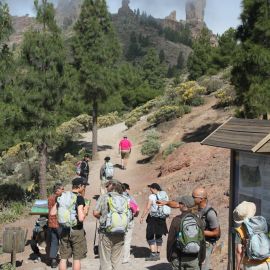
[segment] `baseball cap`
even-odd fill
[[[161,191],[162,190],[159,184],[155,183],[153,183],[149,185],[146,185],[150,188],[157,189],[155,190]]]
[[[77,177],[72,180],[72,185],[74,186],[85,185],[89,185],[89,184],[85,178],[81,177]]]
[[[250,218],[254,216],[256,212],[256,205],[252,202],[242,201],[244,202],[241,203],[234,209],[233,214],[233,218],[235,223],[240,224],[247,218]]]
[[[109,155],[108,157],[107,155],[104,159],[105,161],[109,161],[110,159]]]
[[[184,205],[188,208],[191,208],[195,206],[194,198],[192,196],[186,195],[185,196],[177,197],[174,201],[178,202]]]

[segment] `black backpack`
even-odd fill
[[[200,215],[200,217],[203,223],[205,231],[206,230],[211,230],[209,224],[208,220],[207,219],[208,213],[213,210],[217,217],[218,216],[216,210],[212,207],[211,206],[209,207],[204,211]],[[205,237],[205,239],[207,242],[214,243],[220,239],[220,235],[216,237]]]

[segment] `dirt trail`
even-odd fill
[[[143,158],[140,153],[140,145],[143,139],[143,131],[147,125],[145,118],[139,124],[127,131],[125,125],[122,123],[109,127],[98,130],[98,144],[100,149],[98,159],[90,162],[90,174],[89,178],[90,186],[87,187],[86,197],[92,199],[90,214],[84,224],[88,246],[88,258],[82,262],[82,270],[91,269],[98,269],[99,265],[99,260],[94,258],[93,247],[94,232],[96,221],[92,215],[92,211],[95,205],[95,201],[92,196],[99,194],[99,187],[100,183],[99,176],[99,170],[104,161],[104,156],[110,156],[114,164],[120,164],[120,157],[118,153],[118,141],[122,138],[123,134],[127,134],[134,144],[129,162],[126,170],[115,169],[115,178],[122,182],[128,183],[131,187],[131,191],[137,199],[142,211],[149,193],[146,185],[155,181],[158,173],[155,169],[160,162],[143,163]],[[191,113],[185,116],[180,120],[176,120],[171,124],[170,129],[166,128],[166,124],[163,126],[162,137],[165,138],[163,148],[171,142],[181,139],[186,132],[194,131],[201,126],[210,122],[213,123],[216,119],[221,117],[218,112],[212,108],[216,101],[215,97],[207,97],[205,105],[193,109]],[[161,256],[161,260],[157,262],[145,262],[144,258],[148,253],[148,246],[145,239],[145,232],[146,224],[140,225],[137,218],[133,236],[133,253],[135,258],[132,258],[130,263],[123,265],[125,269],[148,269],[163,270],[170,269],[169,265],[166,260],[165,248],[166,238],[164,238],[164,245]],[[18,269],[28,270],[33,269],[37,270],[46,269],[52,269],[43,263],[35,263],[28,258],[31,251],[29,246],[27,246],[25,252],[17,255],[17,260],[22,261],[22,265]],[[29,229],[29,237],[36,217],[27,217],[16,222],[11,226],[20,226]],[[84,133],[83,140],[88,142],[92,141],[91,133]],[[8,255],[0,255],[0,264],[9,261]]]

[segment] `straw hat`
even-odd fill
[[[256,212],[256,205],[252,202],[243,201],[243,202],[238,205],[233,212],[233,216],[234,222],[238,224],[242,223],[245,219],[250,218],[254,216]]]

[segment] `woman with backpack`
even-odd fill
[[[148,215],[146,220],[147,224],[146,233],[146,238],[149,245],[151,251],[150,256],[145,259],[147,261],[156,261],[160,259],[160,252],[163,241],[162,236],[168,233],[166,222],[166,218],[167,216],[164,212],[164,206],[158,206],[155,201],[159,200],[168,201],[168,197],[165,191],[162,191],[161,187],[157,183],[153,183],[147,186],[150,188],[151,195],[149,197],[148,201],[144,210],[141,217],[140,222],[141,224],[143,221],[145,216]]]
[[[236,253],[236,270],[241,270],[241,263],[244,267],[244,270],[270,270],[270,241],[268,233],[268,225],[264,217],[260,216],[255,216],[256,210],[256,205],[252,202],[244,201],[238,205],[233,212],[233,217],[234,221],[237,226],[236,231],[235,243]]]

